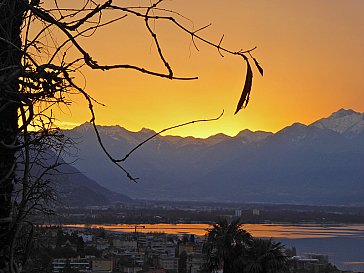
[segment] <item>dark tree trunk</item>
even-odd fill
[[[15,157],[16,149],[8,146],[15,146],[18,135],[18,111],[20,102],[18,76],[22,67],[21,60],[22,56],[20,50],[22,44],[21,39],[21,27],[24,16],[24,9],[19,0],[0,0],[0,272],[12,272],[9,262],[10,256],[10,246],[14,239],[13,224],[13,197],[15,169]]]

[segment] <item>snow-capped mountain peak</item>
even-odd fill
[[[343,134],[355,135],[364,131],[364,113],[359,113],[354,111],[350,109],[346,110],[347,109],[341,109],[326,118],[321,119],[309,125],[323,129],[327,129]]]
[[[344,118],[342,117],[353,115],[353,114],[360,115],[360,113],[356,112],[355,111],[351,109],[346,109],[342,108],[337,111],[331,114],[330,117],[335,118]]]

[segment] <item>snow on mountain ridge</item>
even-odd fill
[[[331,114],[330,117],[335,118],[340,118],[354,114],[361,114],[357,112],[355,112],[355,111],[351,109],[346,109],[342,108],[337,111]]]
[[[329,117],[320,119],[308,126],[323,129],[327,129],[338,133],[352,136],[364,132],[364,113],[359,113],[349,109],[341,109],[329,115]],[[219,134],[211,136],[205,139],[202,139],[193,137],[159,136],[174,144],[187,145],[203,143],[213,145],[232,138],[244,139],[245,142],[258,142],[274,134],[273,133],[261,131],[253,132],[247,129],[245,129],[237,134],[235,137],[231,137],[223,134]],[[157,132],[150,129],[144,128],[137,132],[130,131],[118,125],[114,126],[98,126],[99,132],[116,140],[126,139],[131,143],[135,144],[146,139],[148,137],[149,137]],[[90,130],[94,131],[91,123],[86,122],[75,128],[74,129],[82,134],[89,133]],[[300,129],[302,130],[305,125],[296,123],[291,126],[296,127],[296,130]],[[284,133],[286,128],[284,128],[278,132]]]
[[[356,134],[360,133],[364,131],[364,113],[359,113],[354,111],[350,109],[349,110],[341,109],[328,117],[319,120],[309,125],[323,129],[328,129],[337,132],[341,134]]]

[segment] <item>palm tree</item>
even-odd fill
[[[227,220],[225,219],[214,224],[212,228],[208,230],[207,240],[204,246],[204,252],[206,255],[207,260],[205,266],[206,266],[205,270],[208,272],[213,272],[222,267],[224,273],[236,273],[236,262],[243,254],[247,246],[251,243],[252,237],[250,233],[243,229],[242,224],[239,219],[234,221],[229,224]]]
[[[284,252],[284,246],[279,242],[275,242],[270,239],[261,239],[255,238],[251,241],[251,245],[247,249],[244,256],[241,257],[243,266],[243,273],[276,273],[284,271],[286,268],[287,258]]]

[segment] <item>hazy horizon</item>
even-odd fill
[[[315,120],[310,121],[309,123],[305,123],[298,121],[293,122],[289,124],[284,125],[283,127],[278,129],[274,131],[270,131],[262,129],[252,130],[249,128],[243,128],[235,134],[230,134],[223,132],[218,132],[210,135],[204,136],[187,135],[183,134],[174,133],[175,130],[173,129],[161,134],[163,136],[174,136],[187,137],[191,137],[199,139],[205,139],[216,135],[223,134],[230,137],[235,137],[243,131],[248,130],[254,132],[263,132],[276,133],[283,129],[296,123],[303,124],[307,126],[311,124],[320,119],[329,117],[332,114],[341,110],[352,110],[356,112],[362,113],[353,109],[347,109],[341,108],[326,116],[321,117]],[[143,130],[151,130],[157,133],[157,131],[147,127],[142,127],[139,129],[130,129],[122,124],[111,124],[107,125],[103,124],[98,124],[97,122],[96,126],[119,126],[131,132],[137,133]],[[70,123],[66,122],[67,123],[58,122],[57,125],[62,129],[67,130],[71,130],[84,124],[89,122],[87,120],[83,123],[78,124],[74,123]],[[197,126],[204,123],[198,123],[193,125]],[[192,125],[186,125],[189,126],[194,126]],[[217,121],[212,121],[215,122]]]

